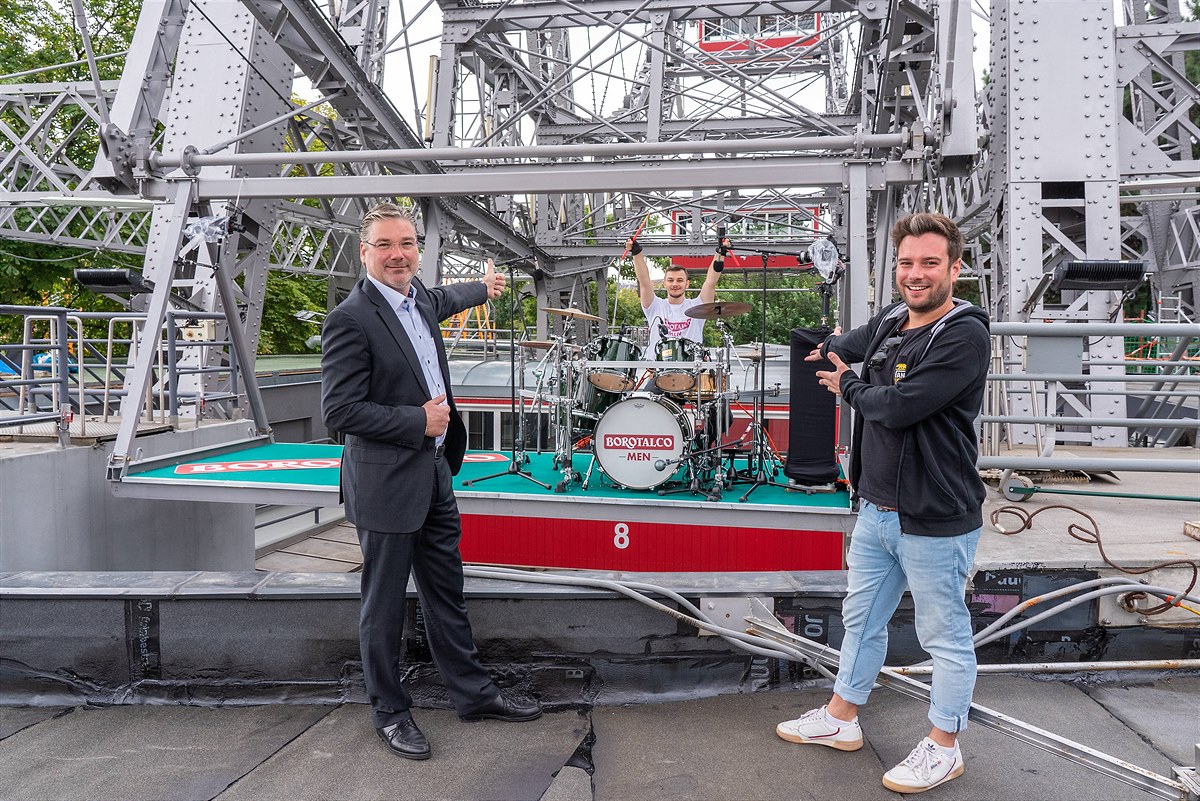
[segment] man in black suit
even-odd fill
[[[364,215],[360,230],[360,256],[367,274],[326,318],[322,336],[323,416],[326,426],[345,435],[341,483],[347,519],[356,525],[364,559],[361,586],[360,644],[365,680],[377,733],[393,752],[408,759],[428,759],[432,750],[411,716],[411,698],[401,682],[401,656],[408,579],[413,575],[424,613],[431,653],[456,710],[463,720],[529,721],[543,714],[539,704],[517,702],[503,696],[481,663],[472,636],[464,600],[460,518],[451,482],[461,466],[466,446],[465,428],[454,404],[438,321],[500,295],[506,280],[489,264],[484,281],[427,288],[416,278],[420,260],[415,224],[407,209],[383,202]]]

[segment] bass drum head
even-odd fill
[[[680,408],[668,399],[635,394],[606,409],[596,424],[593,442],[596,459],[603,472],[615,482],[629,488],[651,489],[673,477],[679,464],[667,464],[656,470],[655,463],[677,460],[683,453],[687,443],[686,417]]]

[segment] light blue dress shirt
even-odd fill
[[[380,292],[396,314],[413,346],[421,367],[432,398],[446,393],[444,378],[441,371],[435,342],[427,324],[417,308],[415,301],[415,288],[410,284],[408,296],[403,294],[368,275],[367,277]],[[435,445],[442,445],[445,438],[445,432],[435,439]]]

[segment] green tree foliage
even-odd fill
[[[821,316],[821,297],[816,288],[819,278],[805,274],[791,274],[775,275],[768,274],[766,300],[766,342],[777,344],[788,344],[791,329],[819,325]],[[763,315],[762,273],[756,271],[723,276],[717,295],[718,300],[746,302],[752,306],[751,311],[731,319],[726,323],[737,345],[760,341],[762,337]],[[705,327],[705,343],[711,345],[719,344],[720,339],[717,327],[711,323]],[[755,292],[722,292],[730,289],[751,289]]]
[[[34,306],[53,305],[92,311],[121,311],[118,303],[83,289],[73,278],[75,268],[143,268],[139,256],[12,240],[0,240],[0,302]],[[41,70],[33,75],[14,77],[0,83],[90,81],[87,64],[62,67],[55,66],[86,58],[69,0],[5,0],[0,3],[0,75]],[[317,327],[294,317],[301,310],[325,311],[325,279],[274,273],[268,277],[259,351],[265,354],[305,352],[307,339],[317,332]],[[128,49],[142,3],[138,0],[83,0],[94,51],[99,57]],[[63,156],[85,169],[93,163],[99,147],[94,125],[80,108],[68,106],[58,111],[46,136],[68,142]],[[97,62],[101,80],[119,79],[124,65],[122,57]],[[20,320],[3,317],[0,321],[0,341],[15,341],[21,337]],[[2,121],[20,137],[28,131],[28,122],[15,114],[5,114]],[[16,223],[23,228],[39,210],[20,209]],[[18,187],[29,190],[53,190],[51,186],[31,184]],[[318,140],[309,143],[309,149],[324,149],[324,144]],[[332,167],[324,166],[321,174],[330,174]],[[317,205],[317,200],[305,200],[310,205]]]
[[[3,302],[27,305],[54,305],[94,311],[118,311],[121,307],[109,299],[82,289],[72,278],[75,268],[137,266],[140,261],[132,256],[14,240],[1,240],[0,245],[0,298]],[[6,0],[0,3],[0,74],[5,75],[49,67],[83,59],[85,54],[69,3],[48,2],[44,0]],[[84,0],[94,51],[99,55],[127,50],[141,4],[138,0]],[[68,142],[63,157],[84,168],[92,164],[99,145],[95,136],[69,135],[78,126],[87,131],[89,124],[82,109],[68,106],[57,113],[50,127],[39,134],[54,142]],[[1,83],[14,83],[89,80],[87,65],[74,65],[7,79]],[[118,58],[99,62],[98,69],[102,80],[119,78],[123,61]],[[20,338],[20,322],[10,317],[0,321],[0,340],[9,341]],[[16,114],[4,114],[3,121],[19,138],[29,131],[29,122]],[[27,224],[39,210],[18,209],[16,224]],[[49,190],[51,186],[19,183],[18,189]]]
[[[324,314],[326,302],[326,281],[323,277],[272,273],[268,275],[258,353],[266,355],[293,354],[315,351],[305,343],[319,332],[320,314]],[[297,319],[295,315],[301,311],[310,311],[319,313],[313,322]]]

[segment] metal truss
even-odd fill
[[[896,217],[914,210],[941,209],[959,221],[968,236],[966,275],[976,281],[994,319],[1108,319],[1121,312],[1114,293],[1068,292],[1051,305],[1030,296],[1043,274],[1064,259],[1142,259],[1154,272],[1154,292],[1182,315],[1193,314],[1198,295],[1197,126],[1191,120],[1200,92],[1185,76],[1184,56],[1200,46],[1200,23],[1181,21],[1176,3],[1127,3],[1125,25],[1114,25],[1112,0],[1053,3],[995,0],[990,5],[991,58],[986,91],[977,98],[971,54],[980,11],[965,0],[533,0],[439,0],[421,5],[359,0],[326,11],[312,0],[146,0],[120,83],[104,85],[103,104],[89,85],[26,84],[0,87],[0,236],[144,254],[157,291],[147,305],[186,302],[206,311],[220,306],[215,274],[230,277],[244,341],[254,344],[268,268],[328,276],[334,301],[358,273],[356,224],[367,204],[386,197],[412,197],[420,213],[427,282],[477,275],[487,255],[529,273],[545,305],[604,298],[604,278],[628,235],[640,227],[651,254],[696,257],[711,252],[718,223],[749,247],[801,254],[816,237],[833,236],[848,267],[839,298],[843,325],[853,324],[890,297],[893,258],[885,234]],[[224,218],[225,234],[198,263],[175,258],[187,245],[180,217]],[[105,147],[93,165],[74,164],[72,139],[98,135]],[[1080,416],[1126,416],[1103,400],[1072,398],[1062,401]],[[1090,346],[1085,357],[1097,365],[1119,357],[1119,341]],[[297,107],[293,71],[317,101]],[[1029,392],[1008,402],[1014,414],[1039,401]],[[1116,444],[1114,430],[1096,428],[1093,443]],[[1068,28],[1081,34],[1067,42],[1043,32]],[[152,211],[124,206],[129,200],[156,203]],[[212,74],[237,76],[219,91]],[[217,112],[219,119],[197,120],[199,107]],[[1014,348],[1000,358],[1012,363],[1024,356]]]
[[[79,153],[88,154],[88,146],[80,141],[94,136],[101,119],[93,84],[43,83],[0,85],[0,234],[2,238],[135,254],[144,252],[148,223],[145,203],[136,203],[134,209],[122,209],[116,199],[110,207],[70,205],[69,195],[88,187],[89,164],[78,164]],[[117,81],[105,81],[101,85],[109,104],[116,92]],[[23,203],[15,199],[31,196],[43,202]]]

